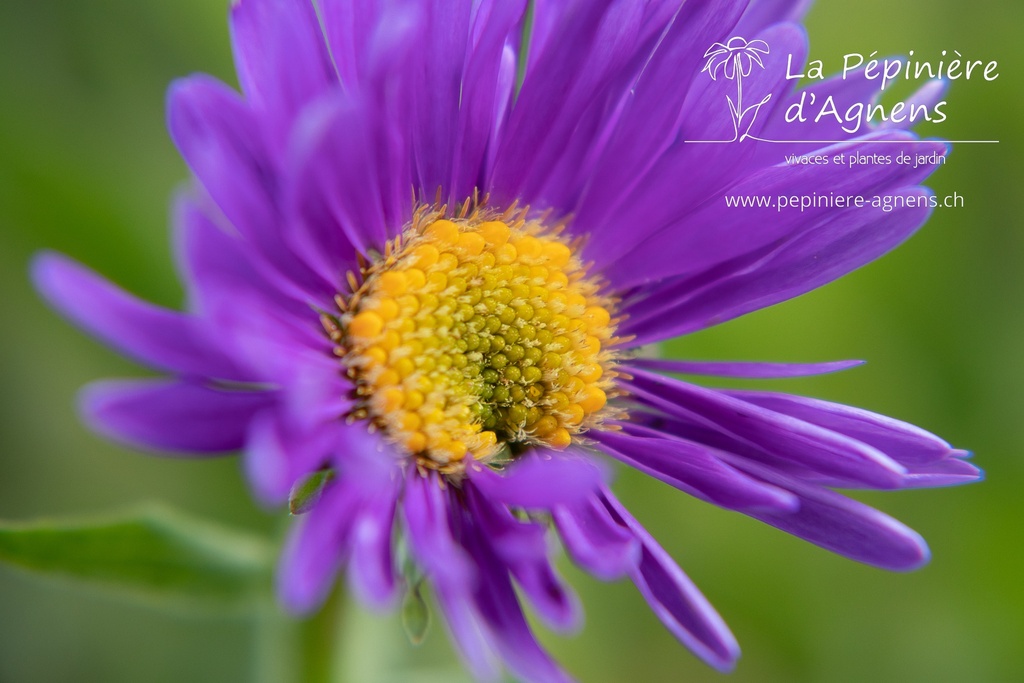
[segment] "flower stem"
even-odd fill
[[[743,75],[742,77],[741,63],[739,58],[737,55],[735,64],[737,85],[737,129],[742,118],[743,110],[742,98],[743,90],[742,85]]]
[[[280,608],[272,599],[261,600],[253,616],[254,630],[254,652],[252,660],[254,668],[251,679],[254,683],[300,683],[303,679],[300,668],[300,634],[297,622],[283,613]]]
[[[405,653],[409,646],[396,619],[373,614],[364,609],[357,601],[347,598],[338,600],[337,608],[334,614],[334,627],[333,650],[330,656],[330,683],[380,683],[396,680],[395,676],[406,657]]]

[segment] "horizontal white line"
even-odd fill
[[[884,143],[899,144],[920,144],[934,142],[941,142],[953,144],[998,144],[1000,140],[946,140],[942,139],[910,140],[860,140],[856,139],[838,140],[772,140],[750,137],[749,139],[761,142],[781,144],[820,144],[863,143],[880,144]],[[735,140],[725,141],[721,140],[684,140],[685,144],[728,144],[738,142]]]

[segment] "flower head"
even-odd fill
[[[760,67],[765,68],[761,56],[769,54],[770,50],[769,45],[763,40],[747,41],[741,37],[737,36],[729,39],[726,43],[716,42],[703,54],[707,60],[702,71],[707,72],[713,80],[717,80],[719,70],[729,80],[734,80],[738,75],[744,77],[749,76],[755,63]]]
[[[573,562],[601,579],[630,578],[670,631],[711,665],[728,670],[739,656],[736,642],[712,606],[608,488],[608,460],[618,460],[715,505],[742,512],[855,560],[895,570],[914,569],[928,559],[923,539],[899,522],[831,490],[838,487],[897,488],[971,482],[979,472],[939,438],[910,425],[855,408],[778,393],[710,389],[662,373],[777,378],[843,369],[852,363],[805,365],[686,362],[638,358],[637,348],[710,326],[806,292],[875,259],[908,238],[928,215],[923,203],[779,213],[767,209],[731,210],[714,198],[730,194],[801,194],[822,187],[919,199],[930,167],[880,166],[821,170],[781,165],[760,146],[685,145],[684,139],[714,139],[716,122],[702,115],[700,64],[748,73],[761,43],[803,56],[804,34],[770,3],[719,2],[537,2],[527,23],[524,0],[445,0],[439,3],[240,0],[230,14],[241,95],[205,75],[179,80],[169,94],[169,129],[197,182],[176,201],[176,242],[189,297],[187,313],[147,305],[61,255],[42,255],[33,269],[41,293],[70,319],[168,377],[96,384],[82,397],[85,417],[99,432],[147,448],[207,455],[241,450],[254,492],[269,504],[284,504],[293,489],[315,477],[327,483],[293,530],[280,563],[279,588],[284,604],[299,612],[317,608],[344,566],[359,598],[387,607],[410,582],[424,581],[436,598],[456,646],[476,676],[492,679],[504,664],[526,681],[562,681],[568,677],[533,639],[515,587],[549,625],[568,630],[580,622],[577,600],[552,568],[548,536],[555,531]],[[757,95],[777,93],[754,132],[780,125],[790,95],[782,66],[770,62],[747,87]],[[944,148],[893,128],[844,143],[848,153],[868,148],[875,139],[928,152]],[[700,48],[738,32],[758,39],[701,56]],[[398,546],[407,549],[416,572],[400,572]],[[804,153],[817,147],[811,142],[785,145],[784,153]],[[822,132],[796,126],[796,135],[815,141]]]

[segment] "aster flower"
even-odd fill
[[[638,348],[713,325],[804,293],[881,256],[911,235],[928,216],[919,205],[780,213],[767,209],[729,210],[717,198],[729,194],[805,194],[823,186],[850,194],[922,197],[929,167],[881,166],[825,170],[784,166],[760,146],[685,145],[684,139],[713,139],[722,121],[702,115],[712,94],[700,73],[704,47],[742,32],[784,54],[805,55],[805,38],[786,2],[536,2],[529,22],[524,0],[442,0],[436,3],[242,0],[231,8],[232,39],[242,95],[206,75],[175,82],[168,97],[170,133],[197,180],[175,203],[176,246],[189,300],[186,313],[146,304],[61,255],[43,254],[32,266],[36,285],[50,303],[89,332],[168,376],[97,384],[84,391],[81,408],[91,426],[115,439],[149,449],[207,455],[241,450],[254,493],[270,505],[292,502],[302,515],[282,554],[278,582],[281,600],[295,612],[316,610],[344,568],[355,594],[372,607],[392,607],[402,591],[429,587],[461,656],[477,678],[492,679],[503,665],[529,682],[569,680],[529,631],[519,594],[555,629],[573,629],[581,620],[577,600],[553,568],[549,537],[556,532],[572,562],[601,579],[630,578],[667,628],[707,663],[729,670],[740,652],[724,622],[673,560],[615,498],[608,485],[610,461],[620,461],[710,503],[746,514],[852,559],[896,571],[917,568],[929,555],[921,537],[898,522],[832,489],[936,486],[972,481],[979,473],[942,439],[908,424],[856,408],[772,392],[711,389],[665,373],[760,378],[832,372],[852,363],[801,365],[684,362],[636,357]],[[754,134],[781,125],[789,90],[782,65],[768,62],[749,90],[776,103],[752,124]],[[850,153],[869,148],[874,140],[914,142],[909,132],[882,129],[842,145]],[[771,149],[771,155],[809,152],[812,142]],[[818,140],[822,132],[797,125],[790,134]],[[915,145],[922,155],[945,148],[937,142]],[[848,85],[833,79],[815,87],[839,91]],[[316,481],[316,496],[292,496]]]

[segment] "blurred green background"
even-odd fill
[[[938,210],[922,233],[892,255],[810,295],[675,343],[673,351],[690,357],[795,361],[866,358],[869,365],[838,375],[762,384],[870,408],[919,424],[974,452],[988,480],[965,488],[861,496],[919,530],[930,542],[935,559],[914,575],[891,574],[846,561],[737,514],[720,511],[629,471],[620,474],[618,493],[700,586],[733,628],[745,653],[729,679],[704,667],[666,633],[629,583],[603,585],[566,566],[586,605],[587,625],[577,638],[544,637],[559,658],[583,681],[1024,681],[1024,423],[1020,391],[1024,381],[1024,233],[1019,216],[1024,180],[1020,134],[1024,111],[1020,33],[1024,8],[1018,1],[820,1],[807,18],[812,55],[835,67],[846,52],[927,53],[957,49],[968,58],[1000,61],[997,82],[955,82],[939,135],[953,139],[1000,139],[999,146],[959,146],[929,183],[940,196],[955,191],[965,197],[965,208]],[[279,531],[281,512],[260,510],[248,497],[236,460],[186,461],[141,456],[101,440],[82,427],[73,409],[76,389],[93,378],[139,375],[139,369],[73,329],[42,305],[27,284],[27,260],[40,247],[65,251],[146,298],[175,307],[183,295],[170,261],[167,226],[168,198],[187,173],[163,129],[163,93],[170,79],[202,70],[234,83],[223,0],[140,2],[133,0],[5,0],[0,5],[0,459],[0,519],[93,513],[153,499],[264,534]],[[0,569],[0,683],[47,681],[253,681],[252,655],[263,644],[249,620],[166,613]],[[441,672],[433,680],[461,680],[439,625],[419,652],[409,654],[396,621],[349,616],[362,640],[345,648],[372,665],[399,653]],[[372,681],[376,676],[353,665],[353,681]]]

